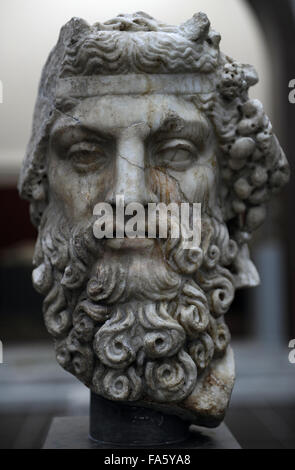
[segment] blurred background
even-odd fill
[[[260,81],[250,95],[262,101],[293,169],[292,178],[288,187],[270,207],[267,222],[252,241],[252,254],[261,276],[261,287],[238,292],[232,308],[226,317],[232,333],[236,358],[237,380],[226,422],[243,448],[295,448],[295,364],[289,364],[289,343],[295,336],[295,228],[294,207],[295,190],[293,153],[295,149],[294,129],[295,123],[295,105],[289,103],[289,81],[295,78],[295,0],[152,0],[110,0],[100,3],[94,0],[0,0],[0,79],[2,86],[3,101],[0,105],[0,209],[2,216],[0,236],[0,339],[3,344],[3,362],[0,366],[0,448],[41,448],[53,416],[87,415],[89,398],[87,389],[74,378],[59,367],[55,361],[51,341],[43,325],[41,308],[42,299],[31,287],[31,262],[36,233],[30,222],[28,204],[19,199],[16,186],[20,166],[30,134],[33,110],[41,70],[50,50],[56,42],[61,26],[73,16],[83,17],[89,22],[104,21],[121,13],[130,13],[142,10],[168,23],[177,24],[187,20],[197,11],[204,11],[208,15],[212,25],[222,36],[221,49],[229,55],[242,62],[253,64],[259,73]]]

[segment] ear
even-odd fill
[[[236,289],[239,289],[249,287],[257,287],[260,283],[260,278],[257,270],[253,262],[251,261],[250,256],[248,245],[244,243],[240,248],[235,260],[234,265],[236,272],[234,275],[235,285]]]

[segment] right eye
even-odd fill
[[[107,155],[101,143],[89,142],[85,141],[72,145],[68,151],[67,156],[71,161],[75,169],[82,172],[94,171],[102,168],[107,162]]]
[[[187,169],[196,160],[197,156],[197,150],[194,144],[190,140],[186,139],[168,139],[163,142],[156,148],[155,155],[155,160],[157,165],[164,166],[172,169],[176,171],[183,171]]]

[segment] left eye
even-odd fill
[[[192,142],[186,140],[178,139],[171,139],[173,140],[166,141],[158,146],[154,155],[155,157],[157,166],[165,166],[177,171],[183,170],[190,166],[193,161],[196,157],[197,150],[195,146]]]
[[[82,142],[75,144],[69,149],[68,153],[68,157],[71,161],[73,165],[77,170],[84,171],[88,171],[98,169],[102,167],[107,161],[107,156],[101,144],[89,142]]]

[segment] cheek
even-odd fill
[[[172,202],[180,203],[183,201],[183,197],[181,193],[179,184],[177,184],[174,178],[171,178],[166,170],[161,171],[155,168],[153,168],[148,171],[147,176],[148,182],[150,189],[157,197],[159,202],[163,202],[168,205]]]
[[[70,218],[72,222],[78,222],[82,219],[91,217],[95,204],[104,200],[111,177],[107,171],[100,174],[95,173],[85,174],[79,174],[64,161],[54,161],[52,158],[48,172],[50,192],[50,197],[56,204],[60,206],[66,216]]]
[[[199,167],[195,172],[195,181],[194,202],[198,202],[202,203],[202,204],[205,209],[209,207],[213,207],[216,201],[217,179],[217,175],[215,170],[209,167]]]
[[[193,168],[184,173],[173,172],[173,177],[178,180],[180,188],[186,199],[190,202],[197,202],[202,204],[205,208],[211,206],[212,208],[216,201],[216,196],[218,176],[216,168],[208,165],[200,165]]]

